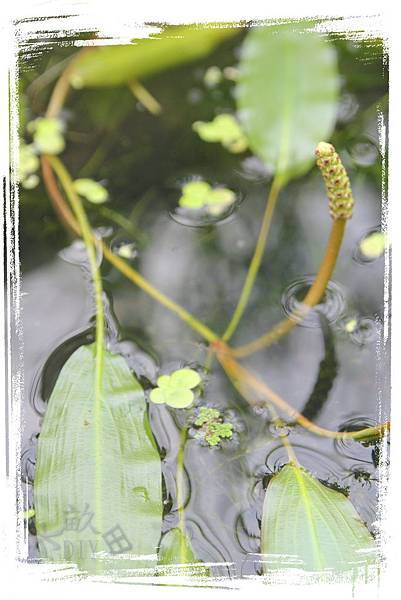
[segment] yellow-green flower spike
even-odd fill
[[[354,201],[348,176],[339,156],[335,150],[334,146],[325,142],[320,142],[315,150],[317,164],[321,171],[326,187],[328,193],[330,214],[334,220],[341,219],[350,219],[352,216]]]

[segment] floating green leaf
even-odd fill
[[[159,574],[173,575],[175,574],[191,576],[206,577],[211,576],[210,569],[203,564],[196,556],[194,552],[188,536],[183,534],[180,529],[174,528],[167,532],[162,538],[159,553],[159,566],[169,566],[169,569],[158,569]]]
[[[335,50],[323,36],[307,30],[306,24],[286,24],[252,29],[244,42],[237,88],[237,102],[240,120],[248,137],[250,147],[264,162],[269,168],[285,181],[305,173],[313,165],[315,146],[322,140],[328,140],[332,133],[336,118],[339,83]]]
[[[225,438],[231,438],[233,434],[233,424],[224,422],[224,418],[219,410],[207,407],[200,407],[198,415],[193,424],[201,429],[195,436],[196,438],[205,440],[209,446],[216,446]]]
[[[179,200],[179,205],[184,208],[193,209],[205,209],[209,214],[216,215],[223,213],[229,206],[235,202],[236,196],[233,191],[223,187],[212,188],[207,182],[201,181],[193,181],[184,185],[182,189],[182,195]]]
[[[39,178],[36,173],[40,166],[40,162],[33,144],[28,145],[21,141],[19,149],[18,179],[24,188],[29,189],[33,189],[39,182]]]
[[[168,27],[161,33],[148,38],[134,40],[132,44],[113,46],[101,46],[95,47],[82,54],[77,61],[71,74],[71,83],[74,88],[91,87],[114,86],[127,84],[136,79],[142,79],[174,66],[194,61],[207,55],[220,43],[237,33],[238,29],[224,26],[192,28],[186,27]]]
[[[64,124],[59,120],[55,118],[50,118],[40,117],[27,124],[27,129],[33,136],[34,146],[39,153],[52,155],[56,155],[62,152],[65,147],[65,141],[63,136]]]
[[[197,372],[188,368],[176,370],[170,375],[163,375],[158,378],[157,383],[158,387],[152,390],[150,394],[150,400],[157,404],[166,404],[174,408],[186,408],[192,404],[194,398],[194,394],[191,390],[199,384],[201,379]]]
[[[106,202],[108,198],[108,192],[104,186],[97,182],[91,179],[85,178],[75,180],[73,184],[75,189],[78,194],[86,199],[92,203],[96,204],[100,204]]]
[[[364,238],[359,245],[360,250],[364,257],[370,260],[374,260],[382,255],[386,247],[387,237],[385,233],[377,231]]]
[[[288,463],[269,483],[265,496],[262,520],[261,549],[265,574],[273,569],[281,569],[287,567],[299,568],[309,571],[330,570],[334,572],[340,572],[376,563],[375,543],[370,533],[359,517],[349,499],[341,493],[325,486],[304,469]]]
[[[34,484],[34,496],[40,556],[52,562],[75,562],[83,571],[102,572],[110,568],[145,568],[155,566],[157,549],[160,537],[162,517],[161,462],[149,425],[144,393],[122,357],[105,351],[103,378],[103,395],[100,414],[96,414],[94,402],[95,349],[94,344],[77,349],[63,366],[50,398],[39,439],[38,456]]]
[[[210,122],[197,121],[193,123],[192,127],[202,140],[208,142],[219,142],[228,150],[233,153],[240,153],[245,151],[248,147],[248,141],[241,126],[234,116],[227,114],[222,114],[217,116]]]

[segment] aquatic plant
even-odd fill
[[[239,360],[278,341],[292,330],[323,297],[337,261],[348,220],[352,217],[354,201],[347,172],[333,145],[326,142],[332,135],[337,112],[339,80],[336,56],[333,46],[303,26],[278,25],[268,28],[252,28],[243,41],[241,60],[236,81],[238,118],[226,113],[193,124],[193,130],[204,142],[218,142],[234,154],[250,149],[273,174],[260,230],[237,303],[225,329],[220,334],[161,291],[128,262],[131,251],[114,252],[108,243],[94,234],[82,197],[97,206],[110,198],[106,189],[92,178],[74,178],[58,155],[65,149],[64,125],[59,116],[70,88],[127,86],[153,115],[160,114],[162,107],[137,79],[205,55],[220,42],[236,34],[233,30],[220,28],[190,31],[179,29],[139,45],[85,49],[75,54],[54,88],[46,115],[31,122],[27,129],[33,135],[33,147],[22,147],[21,182],[27,181],[37,170],[36,155],[40,154],[44,182],[56,212],[68,230],[83,239],[88,256],[96,307],[95,342],[78,349],[64,365],[51,397],[40,436],[37,470],[35,477],[35,516],[41,555],[57,562],[67,558],[61,549],[49,550],[45,542],[57,535],[64,542],[63,516],[71,503],[79,509],[86,505],[95,522],[93,545],[78,556],[75,545],[69,558],[84,570],[97,573],[121,567],[145,569],[149,574],[162,573],[167,565],[197,566],[195,575],[210,575],[213,571],[201,564],[190,538],[185,505],[185,455],[190,425],[207,446],[199,450],[206,452],[232,437],[236,427],[217,409],[202,405],[193,419],[193,409],[183,412],[176,451],[176,525],[162,535],[161,459],[153,437],[145,399],[149,397],[151,410],[178,413],[193,406],[195,387],[201,397],[209,382],[189,366],[159,376],[149,394],[130,372],[124,359],[106,348],[102,277],[97,259],[97,251],[126,278],[192,329],[210,349],[204,373],[214,369],[213,358],[246,403],[253,408],[267,407],[273,425],[284,426],[278,410],[308,433],[329,439],[361,441],[381,439],[389,431],[389,423],[343,431],[327,429],[315,423],[313,401],[302,414]],[[376,561],[374,540],[348,499],[321,483],[301,465],[288,434],[279,437],[287,452],[289,462],[270,480],[265,494],[260,547],[262,554],[281,556],[294,553],[300,567],[314,571],[347,569],[354,564],[370,565]],[[327,245],[317,273],[302,302],[302,308],[245,345],[233,347],[230,343],[245,314],[263,259],[278,199],[286,184],[310,170],[315,158],[326,186],[332,223]],[[185,183],[178,205],[187,210],[204,209],[215,216],[234,203],[237,195],[227,187],[213,187],[204,180]],[[112,553],[103,538],[113,530],[115,512],[127,535],[125,552]],[[281,563],[263,565],[264,573],[287,566]],[[78,546],[83,539],[79,527],[73,538]],[[126,224],[117,210],[113,220]],[[135,561],[135,555],[149,555],[149,559]],[[294,522],[287,515],[303,515]],[[109,473],[112,481],[104,485]]]

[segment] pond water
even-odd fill
[[[209,120],[218,111],[233,111],[235,83],[225,78],[217,85],[205,84],[204,75],[210,66],[223,68],[237,65],[242,33],[200,62],[171,70],[147,80],[146,85],[164,108],[160,116],[150,115],[126,89],[74,92],[64,113],[69,128],[65,161],[75,175],[105,181],[112,197],[107,207],[127,217],[131,230],[118,226],[103,209],[90,208],[91,221],[114,250],[133,242],[131,263],[151,282],[218,332],[223,332],[236,305],[257,238],[271,176],[251,153],[231,154],[219,145],[202,142],[190,127],[195,120]],[[360,251],[360,240],[382,225],[381,163],[377,105],[387,91],[380,49],[339,39],[335,40],[343,80],[337,125],[333,141],[349,172],[356,201],[354,215],[348,225],[337,267],[323,303],[287,336],[274,345],[251,356],[244,362],[294,407],[324,427],[335,430],[372,425],[389,419],[389,335],[384,326],[384,257],[365,260]],[[301,463],[323,482],[345,490],[371,532],[376,533],[379,514],[378,445],[326,440],[293,426],[278,431],[270,422],[268,411],[251,409],[236,391],[215,361],[207,378],[202,402],[221,410],[233,420],[235,435],[216,449],[201,445],[200,440],[189,438],[185,453],[186,520],[196,554],[203,560],[226,564],[215,568],[215,575],[248,576],[259,572],[260,521],[264,492],[270,476],[289,460],[280,438],[287,434]],[[27,506],[31,505],[37,440],[47,402],[61,368],[71,352],[94,336],[94,303],[83,249],[68,237],[52,211],[43,186],[22,193],[20,203],[25,397],[23,411],[22,474]],[[254,339],[296,307],[318,268],[331,226],[320,174],[313,168],[308,175],[289,184],[281,193],[260,272],[233,344],[240,345]],[[203,367],[208,349],[190,329],[102,260],[109,349],[122,353],[146,390],[150,390],[159,375],[184,366]],[[177,523],[176,462],[182,412],[149,403],[152,429],[163,460],[165,500],[164,531]],[[235,191],[241,201],[214,223],[192,222],[177,217],[176,210],[182,184],[200,177]],[[22,65],[22,86],[28,89],[28,99],[39,114],[45,107],[49,89],[33,90],[28,87],[44,70],[70,53],[71,49],[55,48],[32,57]],[[34,522],[30,521],[29,558],[38,559]]]

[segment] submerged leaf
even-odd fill
[[[155,566],[162,519],[161,461],[150,428],[143,391],[122,357],[105,351],[103,379],[103,396],[99,413],[94,404],[95,349],[93,344],[77,349],[63,366],[50,398],[39,439],[38,456],[34,485],[34,496],[40,556],[52,562],[74,562],[83,570],[91,572],[103,572],[109,568],[142,568]]]
[[[71,74],[71,83],[74,88],[109,86],[115,86],[127,84],[136,79],[142,79],[172,67],[194,61],[208,54],[219,44],[227,38],[236,34],[239,29],[227,27],[212,27],[192,28],[184,27],[168,27],[161,33],[148,38],[133,40],[133,44],[121,45],[98,46],[82,54],[77,61]]]
[[[340,572],[376,563],[375,541],[361,520],[349,499],[340,492],[331,489],[322,484],[304,469],[288,463],[269,483],[265,496],[262,519],[261,548],[264,572],[287,567],[299,568],[310,571],[330,570],[336,572]]]
[[[167,532],[162,538],[159,553],[159,565],[164,566],[170,566],[170,569],[162,569],[158,570],[159,574],[198,576],[204,577],[211,576],[210,569],[201,562],[196,556],[194,552],[188,536],[182,533],[180,529],[174,528]]]
[[[286,181],[307,171],[314,163],[314,151],[318,142],[330,138],[335,124],[339,83],[335,50],[321,35],[308,31],[304,24],[285,24],[252,29],[244,41],[237,90],[237,101],[239,116],[249,140],[250,147],[264,162],[267,167]]]

